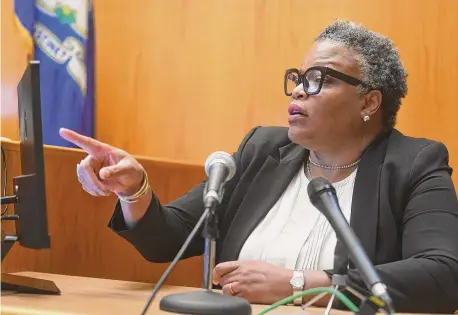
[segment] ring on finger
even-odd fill
[[[229,288],[232,295],[236,295],[236,291],[235,293],[232,287],[233,283],[232,282],[229,284]]]

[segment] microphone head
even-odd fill
[[[322,177],[318,177],[311,180],[308,185],[307,190],[309,197],[313,205],[315,200],[322,194],[326,192],[330,192],[334,194],[335,194],[335,189],[329,181]]]
[[[230,180],[235,175],[236,171],[236,164],[234,158],[229,154],[225,152],[221,151],[217,151],[208,156],[208,157],[205,163],[205,171],[208,177],[209,175],[210,177],[210,170],[212,165],[216,163],[221,163],[225,165],[228,169],[229,170],[228,175],[226,181]]]

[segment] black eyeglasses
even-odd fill
[[[315,95],[319,93],[324,83],[325,79],[327,75],[334,77],[343,81],[351,85],[356,86],[361,85],[365,87],[369,87],[364,82],[358,79],[335,70],[328,67],[322,66],[314,66],[307,69],[302,75],[299,70],[294,68],[286,70],[284,80],[284,91],[287,96],[291,96],[294,89],[295,88],[302,83],[305,92],[309,95]]]

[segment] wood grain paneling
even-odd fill
[[[202,163],[210,152],[220,149],[231,151],[236,149],[245,132],[256,125],[286,125],[286,99],[282,90],[282,76],[285,69],[299,64],[313,39],[332,19],[340,17],[352,19],[392,38],[399,49],[409,74],[409,93],[399,117],[399,129],[409,135],[432,138],[446,142],[452,154],[452,164],[458,167],[458,142],[454,139],[458,132],[458,101],[454,95],[458,78],[458,44],[452,37],[458,27],[458,2],[451,0],[425,1],[409,0],[387,0],[367,1],[361,0],[259,1],[151,1],[143,0],[134,6],[126,2],[96,2],[96,9],[108,13],[98,16],[99,79],[97,136],[102,140],[123,147],[132,152],[171,158],[177,158]],[[126,17],[135,16],[129,23],[116,23]],[[103,25],[117,25],[113,28],[107,28]]]
[[[49,231],[51,238],[51,250],[29,250],[16,243],[2,264],[2,272],[33,271],[115,279],[152,282],[157,281],[168,264],[149,263],[129,244],[109,229],[107,225],[114,209],[116,197],[93,197],[82,190],[75,173],[76,165],[85,155],[81,150],[65,149],[48,146],[44,148]],[[138,157],[138,159],[148,172],[152,188],[163,203],[175,199],[205,178],[203,167]],[[179,285],[201,286],[203,263],[201,257],[186,259],[179,263],[168,279],[168,283]],[[7,154],[8,172],[8,187],[11,194],[12,177],[20,174],[20,156],[18,143],[1,142]],[[11,224],[7,229],[11,231]]]
[[[18,31],[14,22],[14,17],[13,0],[1,0],[1,52],[0,57],[1,67],[1,90],[0,94],[1,106],[1,136],[16,140],[19,139],[17,99],[17,85],[25,69],[27,58],[27,49],[21,39]]]
[[[95,0],[96,35],[97,107],[96,135],[101,140],[122,148],[134,154],[181,160],[202,164],[209,153],[218,150],[234,151],[247,131],[257,125],[286,125],[286,99],[282,90],[282,76],[286,68],[298,65],[317,34],[335,18],[348,18],[393,38],[409,73],[409,92],[400,112],[398,128],[406,134],[443,141],[450,149],[452,166],[458,167],[458,142],[455,138],[458,133],[458,102],[455,95],[458,78],[458,44],[455,37],[458,26],[458,0],[376,0],[372,1],[358,0],[269,0],[231,0],[213,1],[163,0],[111,1]],[[5,29],[4,46],[9,45],[8,51],[21,55],[10,27]],[[14,82],[19,75],[9,70],[4,82]],[[14,55],[12,69],[20,71],[20,57]],[[2,5],[8,10],[13,0],[3,0]],[[3,16],[9,16],[12,12],[2,12]]]

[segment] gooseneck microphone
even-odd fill
[[[181,258],[197,233],[202,227],[202,235],[205,240],[204,261],[204,270],[202,290],[196,291],[172,294],[163,297],[160,302],[159,309],[172,313],[202,315],[248,315],[252,313],[250,303],[246,300],[240,297],[221,294],[212,290],[212,273],[215,265],[216,247],[216,240],[218,237],[218,223],[217,206],[221,203],[224,193],[224,189],[226,182],[233,178],[236,172],[236,163],[232,156],[225,152],[218,151],[211,154],[207,159],[205,163],[205,170],[208,177],[203,193],[203,213],[185,241],[183,245],[169,266],[156,284],[141,314],[145,315],[161,287],[172,270]]]
[[[218,151],[211,154],[207,159],[205,163],[205,169],[208,179],[204,192],[204,204],[205,208],[210,208],[221,202],[221,199],[224,193],[224,184],[231,179],[235,175],[236,171],[236,164],[234,159],[229,153]]]
[[[359,240],[354,233],[342,212],[336,194],[335,189],[325,178],[319,177],[311,180],[307,188],[311,203],[324,215],[334,230],[337,236],[347,248],[350,257],[363,277],[367,286],[373,294],[384,302],[388,311],[394,314],[394,309],[392,301],[385,286],[380,279],[362,246]]]

